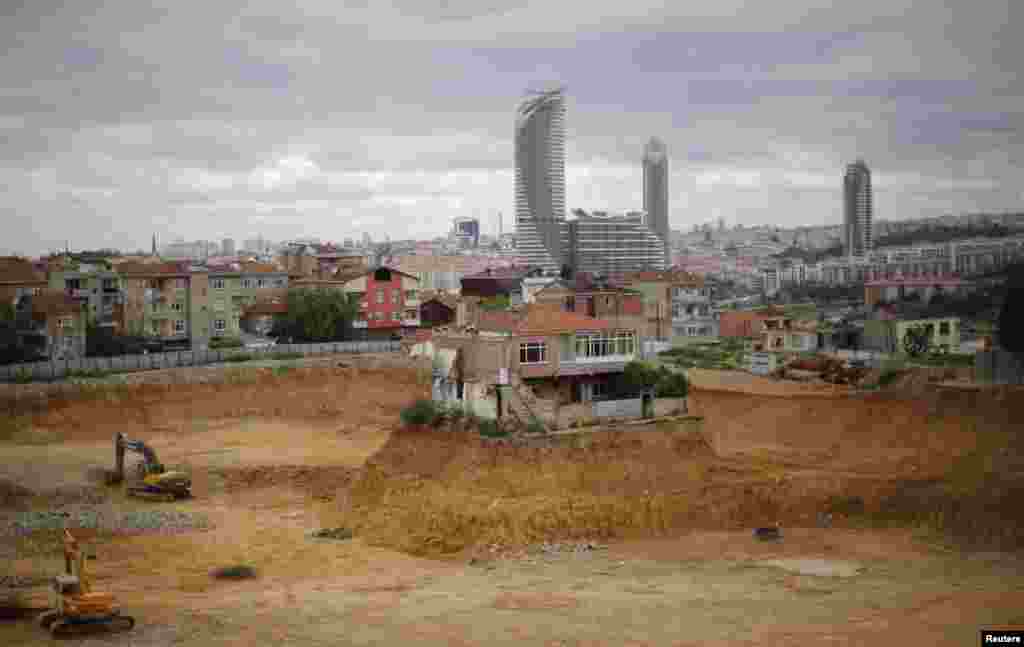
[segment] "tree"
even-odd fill
[[[276,322],[271,332],[272,336],[291,338],[294,343],[316,343],[332,341],[341,341],[351,338],[351,324],[358,312],[358,302],[341,291],[313,289],[292,289],[287,294],[287,313]]]
[[[1024,263],[1017,263],[1008,268],[1003,302],[998,321],[998,334],[1000,346],[1020,358],[1024,358],[1024,302]]]

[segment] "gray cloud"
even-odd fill
[[[639,206],[639,151],[652,133],[665,139],[672,157],[672,223],[679,228],[721,216],[734,223],[838,223],[841,166],[857,155],[865,157],[876,173],[879,217],[899,218],[969,210],[1020,208],[1023,94],[1016,69],[1024,48],[1009,26],[1023,22],[1018,2],[953,3],[901,0],[835,6],[830,2],[757,3],[728,0],[683,7],[645,0],[572,2],[299,2],[64,3],[44,0],[7,7],[0,17],[0,179],[5,248],[37,252],[72,238],[80,245],[144,246],[150,235],[194,237],[318,235],[333,239],[368,230],[373,236],[435,235],[456,215],[482,215],[488,228],[499,210],[511,224],[512,112],[523,88],[537,81],[558,78],[569,85],[569,206],[627,208]]]

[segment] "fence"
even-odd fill
[[[211,350],[198,350],[88,358],[29,363],[0,366],[0,381],[31,380],[57,380],[75,371],[126,371],[160,369],[189,366],[197,366],[222,362],[233,356],[250,354],[254,359],[269,358],[281,353],[300,353],[305,356],[338,353],[368,353],[397,352],[401,350],[401,343],[397,341],[359,341],[312,344],[283,344],[257,348],[242,348]]]
[[[975,358],[975,379],[979,382],[998,384],[1024,384],[1024,362],[1008,352],[1001,350],[994,350],[990,351],[979,351]]]

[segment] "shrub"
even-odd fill
[[[485,419],[480,421],[478,425],[479,434],[484,437],[496,438],[509,436],[509,432],[498,427],[497,422],[494,420]]]
[[[66,374],[66,378],[100,378],[108,376],[114,373],[114,371],[95,368],[97,369],[77,369],[69,370]]]
[[[240,348],[244,346],[243,342],[239,338],[225,337],[220,338],[213,338],[209,343],[209,348],[214,350],[219,349]]]
[[[294,365],[288,364],[284,364],[274,367],[273,371],[274,375],[278,376],[282,376],[287,374],[296,368]]]
[[[215,569],[211,572],[211,576],[218,579],[244,579],[256,577],[257,573],[255,568],[247,565],[234,565],[232,566],[222,567]]]
[[[235,353],[224,358],[223,362],[242,362],[249,361],[254,359],[254,355],[247,353]]]
[[[536,417],[532,417],[526,427],[525,432],[532,434],[542,434],[546,432],[546,429],[542,422]]]
[[[30,371],[26,369],[18,369],[14,375],[14,382],[18,384],[25,384],[30,383],[34,380]]]
[[[878,385],[882,387],[890,385],[898,379],[902,373],[902,371],[894,369],[890,369],[883,372],[878,379]]]
[[[284,351],[271,354],[271,358],[276,360],[280,360],[301,359],[305,356],[300,352],[282,352]]]
[[[663,368],[663,373],[656,387],[656,397],[686,397],[688,390],[688,382],[685,374],[678,372],[674,372]]]
[[[400,412],[400,418],[404,425],[423,425],[434,426],[439,422],[441,415],[438,405],[431,400],[420,399],[416,401],[411,405]]]

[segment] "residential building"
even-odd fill
[[[131,333],[155,337],[165,342],[188,344],[194,351],[206,348],[213,334],[210,309],[211,291],[208,268],[187,262],[170,262],[157,264],[123,263],[117,267],[124,283],[124,328]]]
[[[642,164],[643,170],[643,210],[649,215],[648,225],[659,237],[664,242],[666,264],[670,263],[669,238],[669,163],[666,145],[658,138],[652,137],[644,148]]]
[[[565,223],[565,118],[566,106],[562,88],[560,88],[535,94],[522,102],[518,108],[515,125],[514,175],[516,214],[516,246],[519,254],[525,257],[528,264],[540,267],[545,273],[557,274],[565,263],[568,232]]]
[[[272,298],[267,301],[258,301],[242,308],[241,325],[242,330],[248,333],[261,336],[268,336],[273,328],[275,320],[287,314],[287,303],[281,298]]]
[[[453,222],[452,236],[456,241],[459,248],[475,248],[479,246],[480,236],[480,223],[478,218],[456,217]]]
[[[847,256],[862,257],[871,251],[873,242],[872,229],[873,206],[872,201],[871,173],[863,160],[859,160],[847,166],[843,181],[844,197],[844,251]]]
[[[47,288],[48,282],[45,273],[38,270],[30,260],[19,257],[0,257],[0,303],[15,305],[22,296],[29,296],[40,293]]]
[[[88,316],[87,304],[80,300],[61,291],[46,291],[24,295],[18,301],[16,313],[16,326],[19,336],[26,345],[33,348],[41,355],[53,360],[74,359],[86,356],[86,332]]]
[[[778,316],[768,316],[755,320],[753,324],[756,336],[753,349],[756,353],[760,351],[793,353],[814,352],[821,348],[824,344],[823,336],[818,334],[818,325],[816,321],[802,320],[780,315]]]
[[[120,332],[125,326],[124,315],[125,295],[122,277],[109,263],[104,262],[92,264],[79,262],[67,257],[60,262],[54,262],[54,269],[48,275],[48,290],[61,291],[69,297],[77,300],[85,307],[88,318],[99,326],[111,328]]]
[[[702,277],[683,270],[630,272],[610,277],[615,283],[637,290],[643,295],[645,326],[643,335],[659,340],[668,341],[674,336],[712,336],[716,334],[714,317],[710,307],[712,290]]]
[[[603,212],[586,213],[582,210],[574,210],[575,218],[566,222],[568,230],[568,256],[566,264],[575,271],[603,275],[642,270],[664,270],[669,265],[665,242],[651,225],[648,214],[641,212],[633,212],[622,215],[610,215]]]
[[[356,270],[346,274],[339,273],[328,279],[301,279],[291,284],[297,288],[331,289],[341,291],[357,301],[359,307],[357,318],[353,325],[364,339],[384,338],[400,335],[412,335],[420,325],[419,310],[421,304],[418,292],[418,281],[415,277],[390,267],[382,266],[372,269]]]
[[[968,290],[971,284],[967,281],[953,276],[912,276],[887,279],[878,279],[865,282],[865,305],[872,307],[881,302],[891,302],[915,298],[927,304],[932,297],[938,295],[956,295]]]
[[[247,307],[261,301],[267,301],[273,298],[283,299],[287,292],[289,278],[287,272],[273,265],[256,263],[234,263],[227,266],[208,266],[209,292],[210,334],[211,338],[236,337],[243,331],[242,320]]]
[[[605,281],[595,281],[587,275],[578,275],[571,281],[557,279],[534,294],[534,301],[539,304],[547,304],[559,306],[562,310],[607,321],[616,329],[627,329],[636,331],[641,337],[647,336],[647,322],[644,316],[643,294],[639,291],[609,284]]]
[[[224,256],[234,256],[236,252],[235,243],[234,239],[230,238],[225,238],[222,240],[221,253]]]
[[[774,320],[778,321],[784,318],[785,314],[781,308],[771,307],[754,310],[725,310],[720,313],[719,322],[719,336],[725,338],[738,338],[755,339],[759,337],[762,329],[762,322],[769,320]]]
[[[488,268],[479,273],[463,277],[461,281],[461,297],[456,318],[458,325],[466,325],[474,322],[478,304],[483,300],[504,297],[513,305],[522,301],[522,279],[541,276],[543,271],[541,268],[534,268],[513,266],[502,268]]]
[[[959,319],[955,317],[931,318],[917,318],[910,314],[902,315],[895,310],[883,309],[875,318],[864,321],[863,343],[867,349],[900,355],[906,355],[905,341],[910,328],[922,328],[927,335],[930,350],[935,351],[955,352],[960,350],[960,334]]]
[[[622,377],[626,364],[637,357],[639,346],[635,330],[617,329],[607,321],[565,311],[558,304],[530,304],[520,310],[482,313],[477,328],[438,328],[431,339],[436,348],[434,399],[460,401],[477,415],[492,418],[511,415],[525,422],[535,416],[551,426],[564,426],[573,419],[572,403],[590,403],[613,395],[616,381]]]

